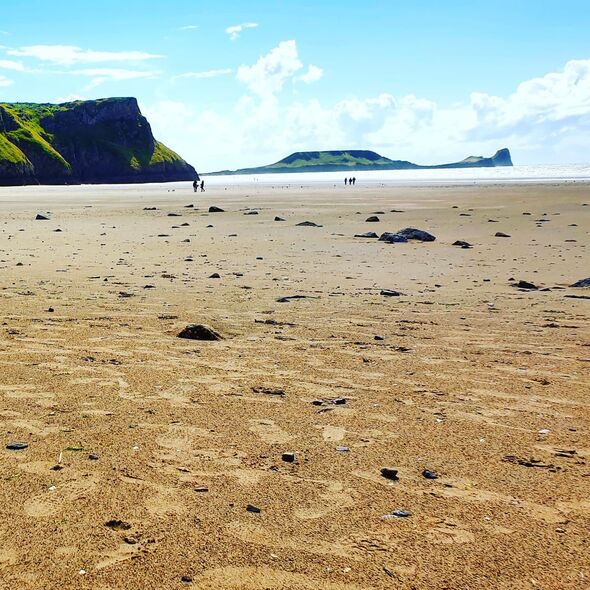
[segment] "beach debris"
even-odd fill
[[[349,452],[350,450],[350,448],[345,446],[339,446],[334,449],[338,452]]]
[[[323,226],[314,222],[309,221],[306,221],[296,224],[297,226],[310,227],[323,227]]]
[[[221,208],[216,206],[210,206],[208,210],[209,213],[223,212],[225,211]]]
[[[570,287],[579,288],[590,287],[590,277],[583,279],[581,279],[570,285]]]
[[[280,222],[285,221],[285,219],[278,216],[275,216],[274,219],[275,222]]]
[[[404,236],[400,234],[396,233],[388,232],[384,232],[378,239],[387,243],[407,243],[408,239]]]
[[[295,462],[296,458],[296,454],[293,452],[285,452],[284,454],[283,452],[281,457],[284,462],[292,463]]]
[[[344,398],[335,398],[331,400],[328,402],[334,405],[342,405],[346,404],[346,399]]]
[[[406,518],[411,517],[412,513],[406,510],[401,509],[397,509],[383,516],[383,520],[395,519]]]
[[[213,279],[217,279],[221,278],[219,274],[220,273],[214,272],[216,273],[212,273],[208,278]]]
[[[364,221],[367,222],[380,222],[380,220],[378,216],[374,215],[369,217]]]
[[[181,582],[184,584],[190,584],[193,582],[193,578],[192,577],[187,575],[183,575],[181,578]]]
[[[398,470],[390,468],[385,467],[380,470],[381,475],[385,478],[394,481],[398,481],[399,479],[398,474]]]
[[[171,212],[166,215],[169,217],[180,217],[181,215],[180,213],[172,212]]]
[[[35,218],[35,220],[50,220],[50,217],[46,214],[44,214],[38,213]]]
[[[502,461],[519,465],[527,467],[542,468],[554,472],[555,472],[561,469],[552,464],[545,464],[542,460],[533,458],[528,459],[519,457],[514,455],[508,455],[503,457]]]
[[[374,340],[377,341],[383,341],[386,339],[383,336],[379,335],[374,335]]]
[[[116,519],[112,519],[104,523],[104,526],[113,530],[118,530],[116,531],[124,530],[128,530],[132,528],[132,525],[124,521]]]
[[[198,486],[195,488],[194,489],[195,492],[201,493],[205,493],[209,491],[209,489],[208,487],[203,485],[204,486]]]
[[[496,237],[508,238],[511,237],[510,235],[503,232],[497,232],[493,235]]]
[[[186,339],[208,341],[214,341],[221,340],[222,336],[217,332],[208,326],[200,324],[188,324],[178,335],[178,337]]]
[[[538,431],[538,434],[542,435],[546,435],[550,433],[550,430],[547,428],[543,428]]]
[[[432,470],[424,469],[422,473],[423,477],[430,480],[434,480],[438,479],[438,474]]]
[[[262,393],[267,395],[280,396],[285,396],[286,394],[285,390],[281,388],[277,388],[260,386],[255,386],[257,387],[252,387],[252,391],[256,393]]]
[[[17,442],[11,442],[6,445],[6,449],[11,450],[22,450],[27,449],[29,445],[27,443]]]
[[[259,215],[259,212],[257,210],[253,210],[251,211],[247,211],[243,214],[246,215]]]
[[[472,248],[472,245],[468,242],[461,240],[457,240],[451,245],[456,246],[458,246],[462,248],[467,249]]]
[[[99,460],[99,455],[94,453],[92,453],[88,455],[88,459],[92,461],[95,461]]]
[[[355,234],[354,237],[359,238],[365,238],[378,239],[379,237],[377,233],[373,232],[367,232],[363,234]]]
[[[380,291],[380,295],[388,297],[397,297],[402,295],[402,293],[395,290],[383,289]]]
[[[525,290],[537,290],[540,288],[539,287],[532,283],[527,281],[521,280],[518,281],[518,282],[514,284],[514,287]]]
[[[248,504],[245,510],[251,513],[261,513],[261,509],[251,504]]]

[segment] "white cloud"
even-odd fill
[[[127,62],[132,61],[142,61],[156,59],[164,56],[138,51],[119,51],[121,52],[85,50],[77,46],[63,45],[35,45],[23,47],[16,49],[9,49],[5,52],[9,55],[20,57],[29,57],[59,65],[71,65],[89,63],[114,62],[123,61]]]
[[[248,22],[244,23],[227,27],[225,31],[229,36],[232,41],[238,38],[239,34],[246,29],[258,28],[258,23]]]
[[[195,30],[199,28],[197,25],[188,25],[180,27],[179,28],[178,30],[182,31]]]
[[[147,78],[154,78],[158,76],[160,72],[150,71],[142,71],[122,69],[112,68],[90,68],[86,69],[71,70],[66,73],[74,75],[85,76],[92,78],[91,82],[84,88],[85,92],[106,82],[112,81],[114,82]]]
[[[300,76],[300,80],[307,84],[309,84],[319,80],[323,77],[324,70],[314,65],[310,64],[306,73]]]
[[[9,79],[4,76],[0,75],[0,87],[5,87],[9,86],[13,84],[13,81]]]
[[[22,62],[10,60],[4,60],[0,59],[0,69],[6,69],[23,72],[27,70]]]
[[[229,68],[225,69],[216,69],[204,71],[196,72],[189,72],[185,73],[175,76],[175,78],[187,78],[204,79],[217,77],[232,74],[233,70]]]
[[[292,78],[294,74],[303,68],[303,64],[299,58],[295,40],[283,41],[266,55],[260,57],[254,65],[250,66],[243,65],[238,68],[236,78],[247,85],[253,93],[261,97],[269,97],[281,90],[286,80]]]
[[[446,105],[413,94],[397,97],[387,91],[371,97],[353,96],[328,104],[317,100],[293,101],[292,95],[278,93],[288,79],[293,80],[303,68],[293,42],[284,42],[253,65],[240,68],[237,79],[245,83],[250,92],[239,99],[232,108],[202,110],[194,106],[177,102],[160,103],[144,108],[156,134],[203,171],[266,164],[277,160],[294,151],[347,148],[372,149],[388,157],[427,164],[455,161],[470,155],[491,155],[499,148],[510,147],[516,163],[558,163],[586,161],[590,148],[590,59],[569,61],[560,71],[522,82],[511,94],[500,96],[474,92],[458,104]],[[207,143],[199,143],[192,139],[203,129],[207,129]]]

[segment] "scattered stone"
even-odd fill
[[[535,284],[522,280],[521,280],[516,283],[513,285],[517,288],[527,290],[536,290],[540,289]]]
[[[206,341],[217,341],[222,339],[220,334],[208,326],[197,324],[190,324],[185,327],[178,335],[179,338]]]
[[[50,220],[50,218],[48,215],[42,214],[41,215],[40,213],[36,215],[35,220]]]
[[[268,395],[281,396],[285,396],[286,394],[285,390],[281,388],[276,388],[260,386],[252,387],[252,391],[256,393],[262,393]]]
[[[88,459],[94,461],[100,460],[99,459],[99,455],[97,454],[91,453],[93,454],[89,454]]]
[[[310,221],[306,221],[296,224],[297,226],[312,227],[323,227],[323,226]]]
[[[339,452],[348,452],[350,451],[349,447],[343,446],[338,446],[337,448],[336,446],[336,451]]]
[[[435,241],[437,237],[423,230],[418,229],[410,227],[398,231],[396,234],[404,237],[409,240],[414,240],[428,242]]]
[[[170,217],[180,217],[181,215],[181,214],[173,212],[169,212],[167,216]]]
[[[253,505],[249,504],[248,504],[246,508],[247,511],[253,513],[261,513],[261,509]]]
[[[275,222],[280,222],[285,221],[285,219],[278,216],[275,216],[274,219]]]
[[[385,289],[380,290],[380,295],[388,297],[397,297],[402,295],[402,293],[398,291]]]
[[[27,443],[17,442],[11,442],[6,445],[6,449],[11,450],[22,450],[27,449],[29,445]]]
[[[199,486],[195,488],[194,491],[200,493],[205,493],[209,491],[209,488],[206,486]]]
[[[106,522],[105,522],[104,526],[111,529],[112,530],[128,530],[132,528],[131,524],[127,523],[127,522],[115,519],[114,519]]]
[[[399,479],[398,474],[398,470],[397,470],[390,468],[382,468],[380,472],[383,477],[390,480],[394,481],[398,481]]]
[[[451,245],[456,246],[458,246],[465,249],[472,248],[472,245],[469,243],[465,241],[461,240],[457,240]]]
[[[223,209],[216,206],[210,206],[208,210],[209,213],[224,212],[224,210]]]
[[[286,453],[283,453],[281,459],[285,462],[291,463],[295,462],[296,458],[296,457],[295,453],[289,452],[284,452]]]
[[[286,303],[291,301],[292,300],[302,299],[309,298],[319,298],[317,297],[313,297],[305,295],[294,295],[290,296],[285,296],[277,299],[276,301],[280,303]]]
[[[47,312],[52,313],[54,312],[54,308],[53,307],[49,307],[47,310]]]
[[[378,239],[379,237],[377,233],[373,232],[367,232],[363,234],[355,234],[354,237],[359,238],[365,238]]]
[[[346,399],[344,398],[336,398],[332,400],[329,401],[334,405],[342,405],[346,404]]]
[[[408,511],[400,509],[398,509],[388,514],[386,514],[383,518],[387,520],[387,519],[396,518],[405,518],[409,517],[413,514],[412,513]]]
[[[512,237],[511,236],[503,232],[496,232],[495,235],[495,237],[499,237],[506,238]]]
[[[434,480],[438,479],[438,475],[436,472],[426,469],[424,469],[422,473],[423,477],[430,480]]]
[[[400,234],[396,233],[389,232],[385,232],[379,237],[379,241],[383,241],[387,243],[407,243],[408,239],[404,236]]]
[[[219,274],[219,273],[216,272],[212,274],[207,278],[214,279],[219,279],[221,278]]]
[[[181,582],[185,584],[190,584],[193,582],[193,578],[191,576],[185,575],[181,577]]]
[[[582,279],[570,285],[570,287],[577,288],[579,288],[590,287],[590,277],[584,279]]]
[[[375,216],[376,215],[368,217],[365,221],[368,222],[380,222],[380,221],[379,217]]]
[[[379,335],[375,335],[374,338],[374,340],[378,341],[382,341],[386,339],[384,337]]]
[[[127,537],[127,536],[123,539],[125,543],[130,545],[134,545],[138,543],[138,540],[132,537]]]
[[[248,211],[243,214],[245,215],[258,215],[259,213],[258,211],[254,210],[252,211]]]
[[[189,204],[187,205],[183,206],[186,208],[194,208],[194,204]]]

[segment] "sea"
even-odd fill
[[[396,185],[425,185],[486,184],[566,182],[590,182],[590,164],[521,166],[486,168],[440,169],[373,171],[322,172],[275,174],[219,176],[204,176],[206,186],[253,184],[268,185],[321,184],[344,184],[344,177],[356,177],[357,184]]]

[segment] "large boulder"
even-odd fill
[[[570,285],[570,287],[581,288],[586,287],[590,287],[590,277],[584,279],[582,279]]]
[[[396,233],[403,236],[409,240],[415,240],[427,242],[435,241],[437,237],[423,230],[418,229],[410,227],[399,230]]]
[[[398,233],[386,232],[379,237],[379,241],[383,241],[389,243],[405,243],[409,240],[404,236]]]

